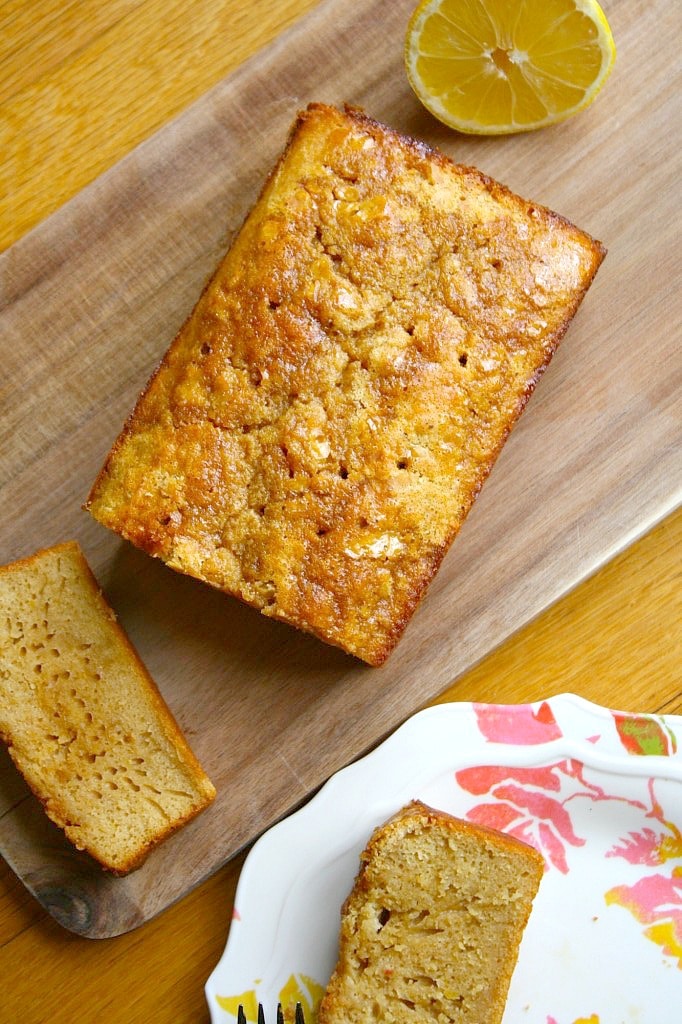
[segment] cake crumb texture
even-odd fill
[[[187,744],[163,698],[123,632],[101,592],[77,543],[67,542],[0,568],[0,738],[7,744],[10,755],[51,818],[78,849],[85,850],[110,871],[121,875],[139,866],[152,848],[211,803],[216,791]]]
[[[283,154],[239,234],[140,399],[96,481],[86,504],[96,519],[178,571],[187,573],[377,666],[389,655],[458,531],[522,407],[569,324],[605,253],[600,244],[554,213],[512,194],[505,187],[354,110],[312,104],[297,120]]]
[[[544,861],[537,851],[509,836],[452,817],[415,801],[375,832],[361,858],[361,868],[352,891],[343,908],[338,962],[319,1010],[319,1024],[400,1024],[406,1021],[445,1024],[500,1024],[520,943],[544,869]]]

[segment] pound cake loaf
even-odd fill
[[[0,568],[0,737],[8,746],[10,755],[51,818],[78,849],[86,851],[104,867],[118,875],[140,866],[151,849],[204,809],[215,797],[215,789],[187,744],[160,693],[123,632],[98,587],[77,542],[67,542]]]
[[[537,851],[512,837],[453,817],[414,801],[374,833],[361,858],[361,868],[352,891],[343,908],[338,962],[319,1009],[319,1024],[394,1024],[431,1022],[459,1024],[499,1024],[503,1015],[510,981],[517,959],[519,946],[544,869],[543,859]]]
[[[603,246],[554,213],[520,198],[474,169],[462,166],[356,111],[313,104],[299,117],[260,198],[141,397],[107,459],[85,504],[97,520],[177,570],[198,578],[375,665],[382,663],[399,638],[469,510],[492,464],[581,301],[603,257]]]

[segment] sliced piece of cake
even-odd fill
[[[520,943],[544,869],[543,858],[536,850],[507,835],[478,826],[414,802],[375,832],[362,855],[360,872],[342,911],[339,960],[319,1009],[319,1024],[401,1024],[405,1023],[500,1024]]]
[[[87,505],[96,519],[178,571],[192,575],[377,666],[395,645],[458,530],[520,412],[573,316],[605,253],[601,245],[562,218],[355,110],[312,104],[297,120],[284,153],[239,234],[140,398],[91,491]]]
[[[0,568],[0,733],[14,762],[50,816],[78,849],[87,851],[108,870],[121,875],[139,866],[151,850],[214,800],[215,789],[188,746],[163,698],[119,625],[90,570],[78,544],[70,541]]]

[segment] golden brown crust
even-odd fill
[[[86,504],[96,519],[168,564],[378,666],[392,650],[464,520],[506,438],[575,312],[605,253],[602,246],[553,212],[527,202],[474,169],[455,165],[445,155],[378,123],[360,111],[312,104],[297,119],[283,153],[230,250],[147,386],[105,462]]]
[[[171,711],[105,599],[77,542],[64,542],[0,568],[0,594],[4,625],[0,633],[0,737],[7,745],[10,756],[50,818],[78,848],[86,851],[106,869],[120,876],[140,866],[153,849],[202,811],[215,798],[215,790],[185,739]]]
[[[415,798],[398,811],[385,823],[375,829],[361,857],[361,868],[370,859],[372,851],[377,843],[383,841],[392,833],[399,833],[404,827],[406,822],[414,821],[419,827],[438,825],[455,834],[463,834],[476,837],[489,842],[497,848],[520,853],[535,865],[539,879],[544,871],[544,858],[535,848],[511,835],[480,823],[474,823],[429,805]]]

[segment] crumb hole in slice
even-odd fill
[[[378,916],[379,930],[385,926],[390,919],[391,915],[390,910],[386,908],[382,908]]]

